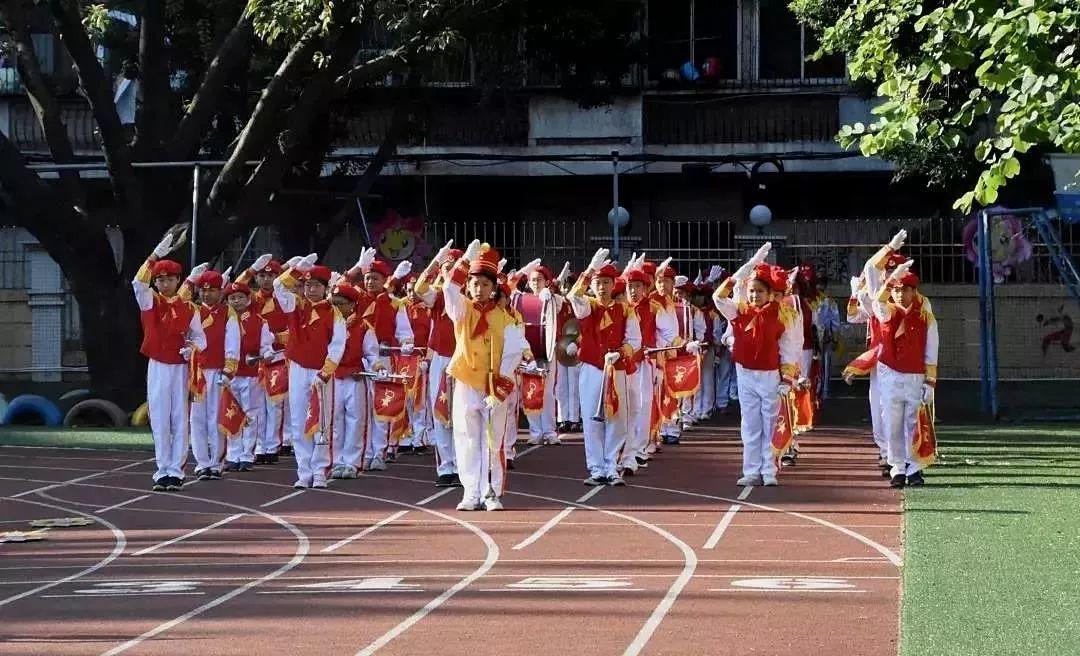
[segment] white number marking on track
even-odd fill
[[[756,578],[733,580],[730,584],[732,588],[748,590],[773,591],[855,591],[856,585],[843,578],[809,577],[765,577],[763,578]]]
[[[288,590],[264,591],[258,594],[286,594],[321,593],[330,592],[334,593],[357,592],[422,592],[423,590],[420,585],[403,583],[404,577],[369,577],[365,578],[341,580],[307,584],[296,584],[288,586]]]

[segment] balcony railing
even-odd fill
[[[832,141],[840,128],[838,100],[835,95],[800,95],[789,96],[656,96],[646,96],[644,103],[644,136],[646,144],[663,145],[813,141]]]
[[[101,143],[90,107],[83,100],[62,102],[62,117],[73,147],[77,151],[100,150]],[[23,152],[47,152],[48,148],[36,114],[29,102],[12,102],[10,108],[9,138]]]

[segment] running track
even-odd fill
[[[901,561],[899,498],[878,475],[870,440],[858,430],[819,428],[806,437],[798,466],[783,471],[780,488],[735,488],[740,456],[734,427],[697,427],[623,488],[586,488],[581,483],[584,471],[581,441],[521,451],[502,513],[455,512],[460,490],[439,494],[430,457],[403,456],[386,471],[300,493],[292,489],[291,461],[186,487],[182,493],[149,493],[149,453],[4,447],[0,455],[0,531],[28,528],[34,518],[87,517],[89,526],[50,529],[47,541],[0,544],[0,642],[6,655],[201,653],[219,655],[266,653],[401,654],[771,654],[844,653],[896,656]]]

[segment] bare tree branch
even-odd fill
[[[136,121],[136,138],[135,149],[142,159],[151,159],[158,150],[165,135],[170,91],[169,73],[164,50],[164,3],[159,0],[142,0],[141,5],[139,52],[140,105]]]

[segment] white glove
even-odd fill
[[[541,259],[537,258],[529,262],[520,269],[518,271],[519,274],[528,278],[533,272],[537,270],[541,264]]]
[[[750,261],[755,266],[765,262],[772,247],[771,242],[765,242],[751,258]]]
[[[593,255],[587,268],[587,271],[592,272],[598,271],[604,264],[604,263],[608,258],[609,250],[604,248],[599,248]]]
[[[806,377],[801,377],[795,381],[794,386],[795,389],[801,390],[809,388],[810,382]]]
[[[786,382],[780,384],[778,388],[778,394],[782,396],[787,396],[791,393],[792,389],[790,385]]]
[[[318,257],[316,253],[312,253],[302,258],[301,258],[295,266],[298,271],[303,272],[309,271],[316,264]]]
[[[700,268],[696,277],[694,281],[695,286],[699,286],[703,283],[702,276]]]
[[[862,279],[858,276],[852,276],[850,281],[851,295],[853,297],[857,296],[859,290],[862,284]]]
[[[480,252],[481,248],[481,244],[480,240],[474,239],[467,247],[463,255],[463,259],[470,262],[476,259]]]
[[[575,357],[578,352],[578,347],[576,342],[571,342],[567,344],[565,351],[569,357]]]
[[[751,259],[739,267],[732,276],[735,281],[740,282],[745,281],[751,275],[756,266]]]
[[[174,250],[172,233],[170,232],[165,235],[153,250],[153,255],[159,259],[163,258]]]
[[[327,386],[328,381],[324,380],[320,375],[316,375],[312,381],[312,388],[316,388],[321,391]]]
[[[606,366],[612,366],[621,359],[621,354],[618,352],[610,352],[604,355],[604,361]]]
[[[922,390],[922,402],[925,404],[933,404],[935,397],[935,388],[928,384],[924,384]]]
[[[355,266],[355,268],[359,268],[361,272],[366,274],[369,270],[371,265],[375,259],[376,252],[374,248],[362,248],[361,253]]]
[[[661,277],[661,274],[665,269],[669,267],[674,258],[668,257],[657,267],[656,272],[656,277]]]
[[[724,267],[717,265],[713,265],[710,269],[707,279],[707,283],[714,283],[720,280],[724,272]]]
[[[701,343],[697,341],[690,341],[685,344],[687,353],[694,355],[700,353],[701,349]]]
[[[295,268],[300,262],[303,259],[302,256],[293,256],[284,264],[285,268]]]
[[[407,356],[412,354],[414,351],[414,344],[410,342],[406,342],[400,347],[400,351],[402,354]]]
[[[412,263],[408,260],[404,260],[399,263],[395,269],[392,277],[397,280],[401,280],[408,276],[412,270]]]
[[[499,406],[502,402],[496,397],[492,395],[484,397],[484,408],[488,410],[492,410]]]
[[[193,267],[187,277],[187,281],[194,284],[199,277],[206,271],[209,269],[209,263],[203,262]]]
[[[427,359],[422,359],[418,365],[421,372],[427,372],[429,368],[430,363]]]
[[[624,273],[628,273],[636,269],[637,259],[637,253],[633,252],[626,265],[624,268]]]
[[[789,273],[787,281],[787,290],[796,290],[796,283],[799,272],[799,268],[795,266]]]
[[[539,368],[535,360],[531,360],[525,364],[525,371],[529,373],[534,374],[538,372]]]
[[[681,287],[687,284],[689,280],[687,276],[677,275],[674,280],[675,287]]]
[[[345,277],[336,271],[331,274],[328,284],[330,289],[334,289],[338,284]]]
[[[890,274],[888,280],[891,282],[900,280],[912,267],[915,261],[909,260],[897,266],[895,270]]]
[[[269,264],[272,259],[272,254],[267,253],[259,256],[251,265],[250,270],[256,272],[261,271]]]
[[[538,295],[539,300],[543,303],[549,303],[552,299],[552,294],[550,290],[546,288],[541,289]]]
[[[724,345],[729,349],[733,349],[734,343],[734,335],[725,335],[721,340]]]
[[[228,285],[231,281],[231,277],[232,267],[230,266],[222,273],[223,283],[224,285]]]
[[[191,358],[193,351],[192,347],[188,346],[183,346],[179,351],[179,353],[185,362],[189,362]]]
[[[500,259],[498,263],[498,271],[501,272],[503,271],[507,263],[507,261],[504,257],[504,259]]]
[[[389,378],[389,371],[384,368],[376,371],[376,378],[380,380],[385,380]]]
[[[452,239],[442,246],[436,254],[435,259],[439,264],[443,263],[448,256],[452,248],[453,241]]]
[[[570,273],[570,264],[568,260],[564,265],[561,271],[556,280],[561,284],[569,277]]]
[[[891,250],[896,251],[900,250],[904,245],[908,236],[907,230],[901,229],[894,235],[888,243],[888,246]]]

